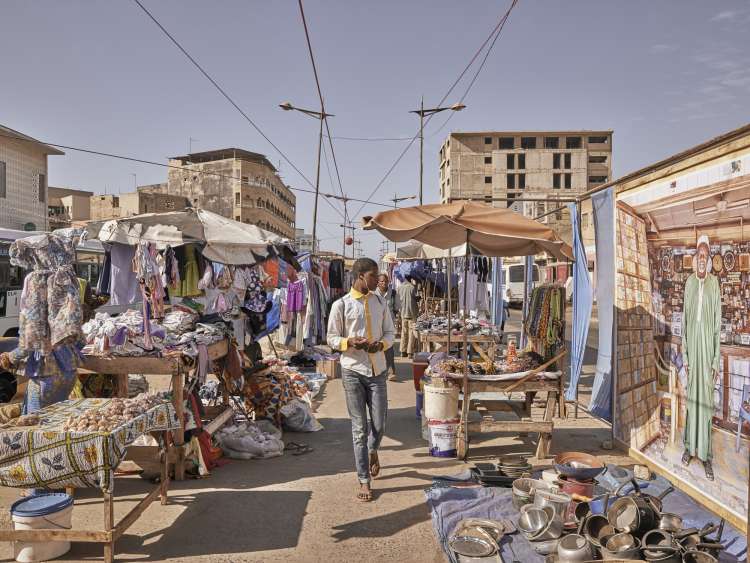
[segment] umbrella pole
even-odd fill
[[[447,274],[448,278],[447,283],[448,293],[447,300],[448,308],[447,315],[448,323],[447,346],[446,352],[450,355],[451,344],[452,310],[452,302],[451,298],[452,292],[452,285],[451,281],[452,275],[452,255],[450,247],[448,250],[447,269]]]
[[[468,445],[469,441],[468,430],[469,404],[470,403],[469,390],[468,367],[468,337],[466,321],[467,298],[468,259],[471,254],[469,250],[468,243],[469,231],[467,230],[466,250],[464,260],[463,306],[462,312],[463,326],[463,339],[464,343],[463,354],[464,358],[463,391],[462,414],[460,420],[462,445],[458,448],[462,451],[458,452],[459,457],[466,459],[468,452]]]

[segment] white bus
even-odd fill
[[[524,298],[524,264],[515,264],[511,265],[504,265],[503,270],[503,288],[508,287],[510,294],[509,302],[511,306],[521,306]],[[538,266],[534,263],[533,270],[532,288],[538,284],[540,279],[540,274]],[[507,292],[504,296],[507,297]]]

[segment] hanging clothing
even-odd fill
[[[110,295],[110,280],[112,263],[111,262],[111,253],[109,248],[106,247],[104,261],[102,267],[100,270],[99,277],[97,281],[96,292],[99,295]]]
[[[181,266],[179,287],[171,291],[172,295],[180,297],[196,297],[201,295],[201,291],[198,286],[200,279],[200,270],[196,255],[195,245],[189,244],[178,248],[176,252],[176,258],[179,265]]]
[[[110,302],[113,305],[128,305],[137,301],[139,293],[138,281],[133,269],[133,259],[135,255],[136,247],[117,243],[113,243],[111,250],[111,261],[110,282],[109,289],[111,297]]]
[[[344,261],[340,259],[335,259],[330,262],[328,278],[330,288],[335,289],[345,289],[344,282]]]

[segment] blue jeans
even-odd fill
[[[351,419],[356,470],[360,483],[370,483],[369,452],[376,452],[380,445],[384,432],[387,414],[387,389],[386,372],[378,376],[366,377],[350,370],[342,369],[342,377],[348,411]]]

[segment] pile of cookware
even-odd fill
[[[685,528],[679,515],[663,511],[662,499],[672,491],[671,486],[657,497],[643,493],[635,480],[626,481],[611,494],[597,484],[595,479],[605,468],[594,456],[572,452],[559,455],[554,462],[559,477],[553,482],[527,478],[516,479],[512,485],[513,503],[520,511],[517,527],[532,544],[536,552],[547,557],[547,561],[561,563],[590,561],[595,559],[612,560],[643,560],[664,563],[712,563],[718,561],[718,553],[725,547],[720,543],[724,522],[718,526],[710,524],[701,529]],[[708,540],[707,536],[719,530],[715,540]]]

